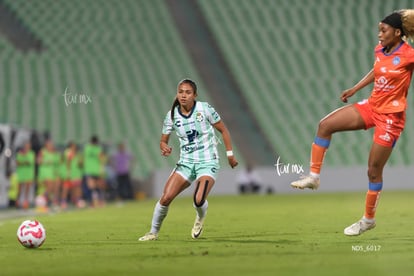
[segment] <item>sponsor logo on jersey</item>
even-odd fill
[[[374,87],[375,90],[381,90],[383,92],[388,92],[395,88],[395,85],[392,85],[388,84],[388,81],[386,77],[382,76],[376,80]]]
[[[385,85],[388,81],[387,80],[384,76],[382,76],[378,78],[377,83],[381,85]]]
[[[392,62],[393,62],[394,65],[396,65],[400,64],[401,60],[400,61],[400,57],[396,56],[397,57],[394,57]]]
[[[195,151],[198,150],[204,149],[204,145],[190,144],[186,145],[185,144],[182,148],[182,150],[186,152],[186,153],[190,153]]]
[[[175,125],[177,127],[178,127],[189,125],[194,124],[196,123],[192,120],[185,122],[184,123],[180,120],[176,120]]]

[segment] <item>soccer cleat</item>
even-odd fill
[[[203,219],[199,219],[198,216],[197,216],[193,227],[191,233],[191,235],[193,239],[196,239],[200,237],[203,231]]]
[[[291,186],[294,188],[303,189],[307,188],[310,189],[315,190],[319,188],[320,182],[319,178],[317,178],[310,176],[304,176],[300,179],[291,183]]]
[[[372,222],[367,222],[367,221],[363,219],[359,220],[359,221],[344,229],[344,234],[348,236],[356,236],[361,234],[365,232],[366,231],[373,229],[376,225],[375,220]]]
[[[158,239],[158,235],[154,233],[146,233],[145,235],[139,238],[139,241],[149,241],[156,240]]]

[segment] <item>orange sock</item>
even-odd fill
[[[323,146],[318,145],[315,143],[312,144],[311,157],[310,172],[314,174],[315,174],[319,175],[320,173],[324,158],[326,152],[328,148]]]
[[[367,194],[366,195],[366,199],[365,212],[364,217],[368,219],[374,219],[377,205],[378,205],[380,195],[380,191],[378,191],[368,190]]]

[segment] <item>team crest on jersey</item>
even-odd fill
[[[197,111],[196,117],[196,121],[201,122],[204,120],[204,117],[202,113],[198,112]]]
[[[396,56],[397,57],[394,57],[392,62],[393,62],[394,65],[398,65],[400,62],[400,57]]]

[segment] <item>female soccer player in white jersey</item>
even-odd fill
[[[196,219],[190,235],[196,240],[202,233],[204,220],[207,212],[208,204],[207,197],[215,182],[216,176],[219,169],[219,164],[215,133],[214,129],[216,129],[221,133],[226,150],[229,164],[233,169],[238,163],[233,154],[230,134],[227,128],[214,108],[207,103],[196,101],[197,93],[197,86],[191,79],[185,79],[179,82],[177,92],[176,98],[171,109],[167,114],[164,121],[160,143],[160,148],[162,156],[169,156],[173,149],[168,145],[170,134],[174,129],[180,141],[180,158],[175,168],[169,177],[165,185],[163,193],[154,210],[150,232],[138,239],[142,241],[156,240],[163,221],[167,214],[168,210],[170,204],[178,194],[190,186],[192,182],[196,183],[193,200],[196,213]]]

